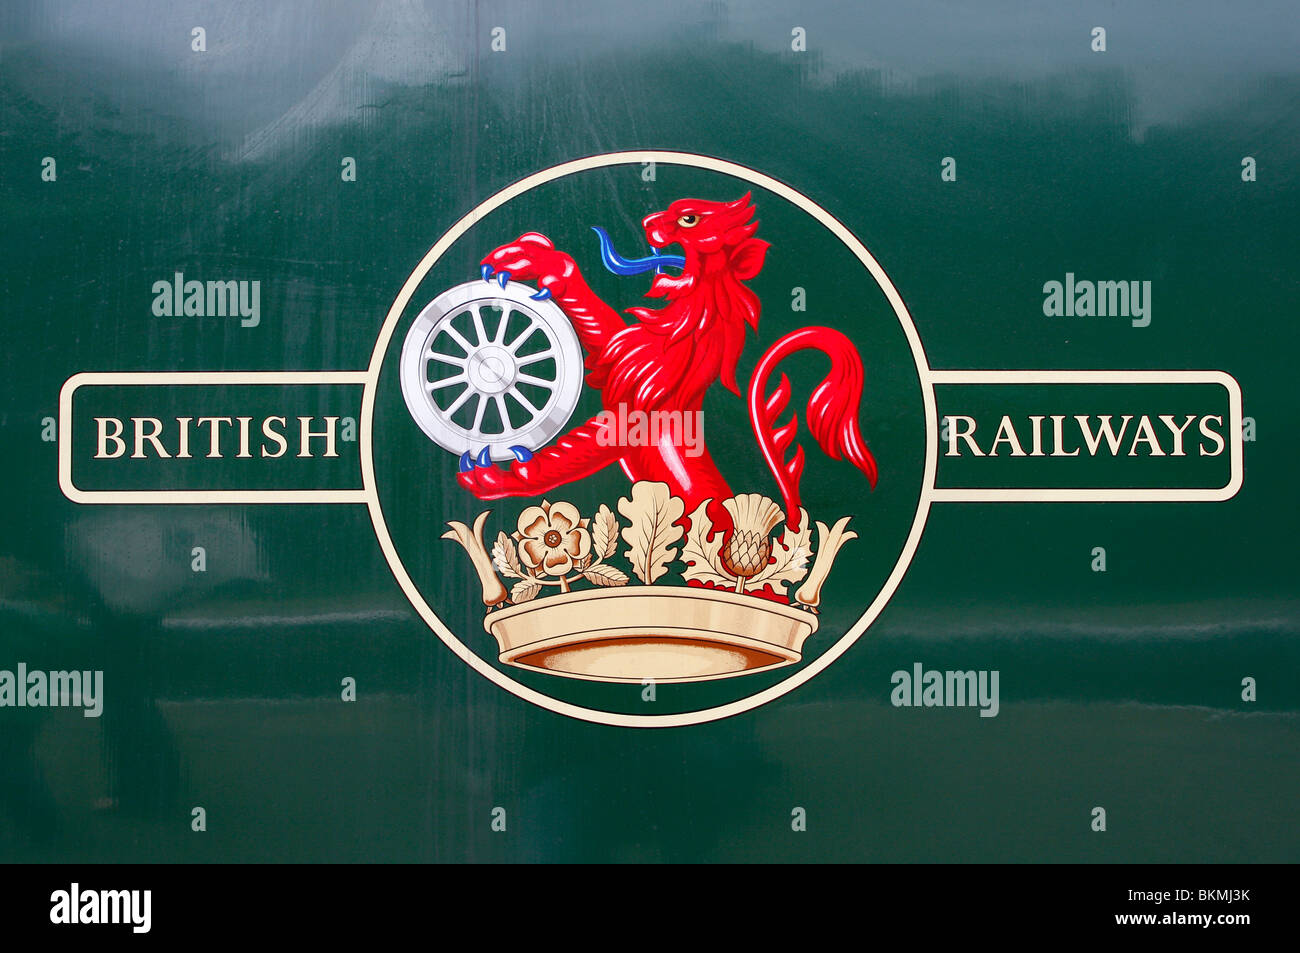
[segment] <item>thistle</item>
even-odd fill
[[[783,518],[782,510],[770,499],[756,493],[742,495],[723,502],[732,518],[733,531],[719,553],[722,563],[726,570],[737,579],[736,592],[743,593],[746,582],[767,567],[772,551],[771,532]]]

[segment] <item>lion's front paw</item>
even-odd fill
[[[534,457],[532,451],[522,446],[511,446],[510,450],[518,462],[510,464],[503,469],[492,461],[486,448],[476,458],[467,452],[462,455],[459,466],[458,482],[480,499],[489,500],[517,494],[527,490],[531,467],[530,463]]]
[[[499,499],[507,495],[504,483],[508,473],[492,465],[487,467],[478,467],[458,473],[458,480],[459,484],[480,499],[485,500]]]
[[[482,259],[481,266],[484,279],[490,281],[495,279],[503,289],[510,280],[534,283],[540,288],[532,297],[542,299],[561,296],[568,277],[574,273],[576,266],[571,256],[555,249],[549,239],[539,233],[531,232],[522,235],[513,242],[500,246]]]

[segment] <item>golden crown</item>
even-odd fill
[[[491,510],[477,515],[472,527],[453,520],[444,536],[465,548],[478,574],[487,611],[484,627],[496,639],[502,663],[571,678],[611,682],[683,682],[719,679],[797,664],[805,641],[816,629],[822,587],[841,546],[858,535],[847,530],[848,516],[831,525],[811,521],[802,507],[794,524],[776,502],[755,492],[720,501],[732,520],[730,529],[719,530],[708,515],[709,500],[689,514],[689,528],[683,528],[685,501],[671,494],[667,484],[641,481],[617,503],[618,516],[604,503],[588,519],[572,503],[547,501],[524,508],[512,533],[501,531],[489,548],[482,535]],[[664,582],[680,559],[685,587]],[[612,562],[616,556],[627,562],[633,576]],[[815,559],[811,536],[814,524],[818,535]]]

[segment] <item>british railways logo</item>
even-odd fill
[[[473,209],[436,242],[405,283],[381,325],[369,368],[349,372],[78,373],[64,385],[60,404],[59,485],[76,503],[322,503],[367,505],[382,553],[418,615],[461,659],[514,695],[566,715],[609,724],[649,727],[691,724],[736,714],[782,696],[835,662],[870,627],[902,582],[934,503],[1212,501],[1233,497],[1243,480],[1241,392],[1232,376],[1218,370],[932,370],[904,301],[878,262],[839,219],[784,182],[734,163],[680,152],[627,152],[577,159],[518,181]],[[615,229],[614,209],[637,209],[636,218]]]

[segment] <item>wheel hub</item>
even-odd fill
[[[515,384],[518,371],[517,365],[513,357],[505,348],[492,346],[480,349],[469,356],[466,373],[471,385],[481,392],[487,394],[501,394],[506,392]]]

